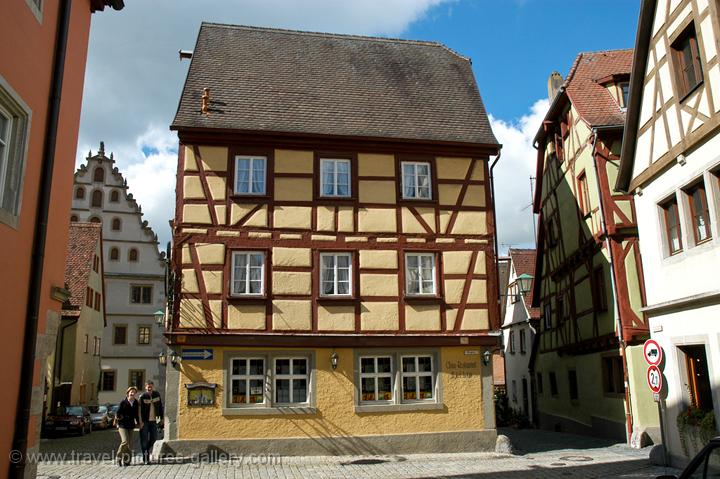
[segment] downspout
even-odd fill
[[[61,0],[59,8],[50,95],[48,103],[48,114],[43,149],[42,167],[40,177],[33,243],[26,315],[27,321],[25,327],[15,425],[12,449],[20,453],[21,460],[10,465],[9,478],[22,478],[25,472],[29,424],[30,417],[38,325],[48,220],[52,186],[55,152],[60,112],[61,96],[69,31],[72,0]]]
[[[597,188],[599,195],[599,210],[601,222],[602,233],[608,250],[611,274],[610,278],[614,298],[613,302],[613,306],[619,343],[621,347],[621,355],[623,363],[623,371],[625,390],[624,401],[625,399],[625,408],[627,439],[629,444],[633,430],[632,408],[630,398],[628,370],[626,354],[626,344],[624,340],[622,328],[622,323],[618,304],[614,263],[613,254],[604,214],[602,191],[598,173],[598,169],[596,157],[596,146],[598,135],[598,128],[593,128],[593,143],[591,152]]]
[[[499,321],[501,320],[500,315],[500,306],[501,297],[499,281],[499,257],[498,242],[497,225],[496,206],[494,184],[494,176],[493,172],[494,168],[501,157],[501,152],[499,151],[490,168],[490,182],[492,202],[492,206],[493,220],[495,228],[494,235],[495,259],[495,275],[497,291],[497,299],[496,303]]]

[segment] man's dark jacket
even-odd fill
[[[140,408],[140,414],[143,422],[149,421],[149,413],[151,402],[154,406],[155,410],[155,421],[158,422],[162,421],[164,414],[162,401],[160,395],[157,391],[152,391],[152,394],[145,391],[139,396]]]

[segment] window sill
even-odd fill
[[[405,295],[403,298],[405,302],[412,303],[414,302],[419,303],[431,303],[438,302],[442,301],[442,297],[435,295]]]
[[[247,407],[225,408],[222,409],[222,416],[266,415],[312,415],[317,414],[317,408],[309,406],[298,407],[281,406],[283,407]]]
[[[228,302],[266,302],[269,298],[265,295],[228,295],[227,298]]]
[[[250,201],[254,200],[259,201],[271,201],[271,197],[268,193],[262,194],[251,194],[233,193],[229,196],[231,200]]]
[[[437,199],[429,198],[406,198],[402,197],[398,199],[398,204],[404,206],[427,205],[434,205],[438,203]]]
[[[393,404],[369,405],[364,404],[355,406],[355,413],[373,413],[396,412],[406,412],[432,410],[442,410],[445,408],[444,404],[432,402],[434,403],[415,403]]]
[[[354,304],[360,301],[358,298],[351,296],[341,296],[321,296],[317,297],[317,303],[342,304]]]

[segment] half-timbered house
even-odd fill
[[[648,318],[652,337],[662,346],[664,358],[661,364],[664,385],[660,395],[667,450],[674,465],[685,463],[702,443],[693,424],[705,424],[705,434],[713,435],[713,424],[720,424],[720,324],[717,319],[720,313],[720,197],[720,69],[718,52],[720,48],[720,6],[717,1],[687,0],[659,1],[642,1],[638,29],[622,158],[617,187],[633,195],[637,213],[642,263],[646,278],[647,304],[644,311]]]
[[[204,450],[209,442],[227,450],[314,454],[479,450],[495,445],[490,357],[483,354],[498,345],[498,315],[493,216],[488,159],[499,152],[468,59],[437,43],[302,32],[204,23],[201,28],[173,127],[180,139],[173,263],[176,276],[171,328],[166,334],[173,353],[168,361],[167,386],[169,421],[165,443],[175,451]]]
[[[535,139],[538,151],[537,170],[538,181],[534,201],[535,212],[539,214],[539,236],[533,305],[540,307],[542,316],[534,365],[540,427],[630,440],[634,432],[639,441],[645,432],[659,441],[655,407],[645,385],[645,371],[641,343],[649,335],[642,309],[645,302],[634,206],[630,196],[616,192],[612,187],[617,174],[625,114],[632,50],[619,50],[579,54],[564,82],[555,72],[549,81],[551,106]]]

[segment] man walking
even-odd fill
[[[139,397],[140,407],[140,416],[142,420],[142,427],[140,431],[140,439],[143,458],[143,463],[150,464],[150,455],[157,437],[157,429],[162,426],[163,412],[163,404],[159,393],[154,390],[154,383],[148,379],[145,385],[145,392]]]

